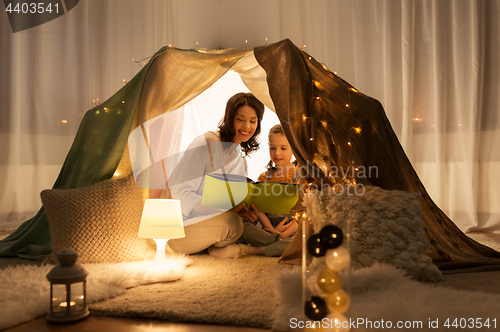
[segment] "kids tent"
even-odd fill
[[[58,189],[80,188],[111,178],[117,169],[120,174],[130,174],[132,170],[129,154],[128,141],[129,134],[146,122],[160,115],[177,109],[204,91],[230,70],[237,72],[245,84],[265,105],[276,113],[300,165],[307,170],[306,178],[310,183],[320,185],[342,183],[373,185],[384,189],[420,193],[423,223],[429,245],[427,253],[441,269],[482,268],[500,267],[499,253],[468,238],[432,201],[418,177],[395,134],[380,102],[362,93],[297,47],[289,39],[261,47],[212,51],[194,50],[182,50],[171,47],[161,48],[131,81],[105,102],[87,111],[53,188]],[[43,207],[36,216],[22,224],[15,232],[0,242],[0,255],[42,259],[52,251],[48,220]],[[362,167],[366,169],[376,168],[378,172],[359,174],[353,171],[340,177],[329,174],[328,170],[335,169],[351,170]]]

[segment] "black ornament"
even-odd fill
[[[328,248],[324,245],[321,239],[320,234],[314,234],[308,239],[307,243],[307,247],[308,251],[312,256],[319,257],[324,256]]]
[[[334,225],[325,225],[321,230],[319,234],[321,241],[321,242],[326,249],[333,249],[338,247],[342,244],[343,238],[343,234],[342,230],[338,227]]]
[[[315,296],[314,296],[308,301],[306,301],[304,309],[305,315],[310,319],[314,321],[317,321],[322,319],[326,316],[327,312],[327,307],[325,302],[322,298]]]

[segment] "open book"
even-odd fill
[[[299,197],[300,186],[298,184],[282,183],[267,181],[255,182],[246,177],[232,174],[210,174],[205,177],[204,187],[201,205],[209,207],[224,209],[229,210],[234,208],[245,202],[248,208],[253,203],[260,212],[280,214],[289,214],[291,209],[295,206]]]

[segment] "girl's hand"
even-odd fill
[[[283,232],[290,227],[291,223],[287,224],[285,223],[288,221],[288,217],[285,217],[275,228],[275,229],[278,233],[282,233]]]
[[[280,234],[280,239],[285,239],[290,237],[293,233],[297,231],[298,227],[298,224],[293,220],[289,223],[285,225],[285,224],[288,220],[288,216],[275,227],[277,228],[265,228],[263,229],[270,233],[276,235],[276,234]]]
[[[276,228],[262,228],[266,231],[274,235],[278,234],[282,234],[275,229]]]

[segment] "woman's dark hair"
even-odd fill
[[[257,127],[253,135],[248,141],[239,143],[245,156],[259,148],[259,143],[258,136],[261,131],[261,123],[264,112],[264,106],[252,93],[245,93],[241,92],[234,95],[227,101],[224,119],[221,120],[218,126],[222,143],[223,142],[232,142],[236,133],[234,129],[234,119],[239,108],[246,105],[252,107],[255,111],[258,118]]]

